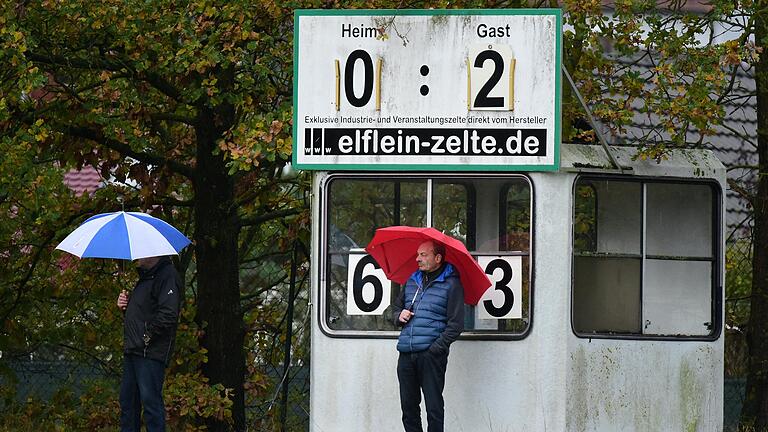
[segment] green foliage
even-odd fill
[[[264,407],[253,414],[252,423],[272,427],[278,410],[270,408],[277,389],[271,375],[284,356],[285,328],[294,329],[294,359],[308,362],[307,267],[299,266],[297,300],[287,297],[292,247],[309,244],[308,175],[285,171],[291,152],[293,13],[295,8],[508,7],[543,6],[546,2],[427,1],[405,4],[388,1],[347,2],[308,0],[299,1],[127,0],[43,0],[35,2],[0,2],[0,186],[0,370],[6,361],[31,355],[99,363],[112,379],[111,384],[90,387],[81,395],[62,393],[54,406],[38,401],[5,404],[0,428],[12,430],[115,430],[115,379],[120,374],[122,317],[113,305],[118,292],[135,281],[133,272],[113,261],[72,259],[52,247],[89,215],[121,208],[150,210],[194,237],[199,228],[193,209],[201,189],[217,176],[224,176],[233,196],[219,191],[214,207],[234,209],[241,276],[240,290],[247,355],[245,387],[248,406]],[[597,117],[616,133],[632,122],[633,107],[659,126],[647,136],[639,158],[662,159],[673,146],[706,139],[724,114],[719,102],[727,90],[727,75],[742,59],[755,60],[759,50],[745,40],[700,45],[696,40],[708,22],[735,11],[726,1],[716,0],[710,13],[700,18],[677,11],[662,13],[651,0],[617,0],[613,17],[604,16],[599,0],[569,0],[565,3],[564,61]],[[208,417],[228,423],[232,419],[231,390],[207,383],[198,371],[209,355],[199,343],[208,323],[196,322],[198,291],[196,273],[209,264],[195,260],[192,247],[177,260],[188,281],[187,298],[179,330],[176,356],[168,372],[166,392],[171,421],[178,430],[197,430]],[[92,195],[75,196],[61,183],[65,171],[93,165],[109,183]],[[583,114],[570,90],[564,85],[564,140],[594,141],[593,132],[575,127]],[[338,215],[353,224],[343,228],[362,244],[373,234],[353,223],[363,215]],[[371,203],[369,220],[390,221],[395,210],[385,203]],[[616,61],[615,55],[639,61],[654,59],[650,75],[641,75],[630,65]],[[525,230],[529,216],[523,207],[508,222]],[[338,194],[340,200],[366,200],[365,188]],[[286,322],[285,310],[292,299],[297,306],[294,322]],[[400,210],[402,222],[418,212],[407,202]],[[15,397],[4,387],[2,397],[9,402]],[[579,220],[576,227],[589,226],[589,220]],[[697,130],[698,136],[688,136],[689,127]]]
[[[23,404],[13,404],[5,407],[3,420],[0,424],[0,431],[34,431],[41,430],[58,431],[81,430],[106,431],[113,430],[118,423],[119,415],[119,407],[117,403],[117,392],[113,382],[102,382],[92,384],[81,397],[77,397],[70,391],[66,389],[61,389],[54,394],[48,402],[33,398],[28,398]]]
[[[715,8],[704,14],[696,14],[686,11],[684,2],[666,4],[669,9],[659,8],[656,3],[645,0],[625,0],[616,2],[613,16],[603,15],[601,1],[572,0],[565,2],[566,22],[571,28],[564,31],[565,58],[564,63],[573,75],[581,92],[588,101],[595,115],[613,134],[625,134],[632,122],[645,121],[649,125],[644,135],[636,137],[640,147],[637,158],[661,160],[675,147],[706,142],[716,133],[714,127],[722,122],[724,114],[722,103],[731,90],[730,77],[750,52],[749,45],[740,39],[718,44],[707,42],[710,23],[725,19],[726,2],[714,1]],[[595,142],[594,132],[574,127],[572,121],[582,116],[581,108],[570,93],[570,89],[565,89],[563,138],[566,143],[572,140]]]
[[[168,426],[171,430],[182,431],[192,431],[205,430],[205,427],[197,424],[199,419],[214,418],[231,424],[232,419],[231,406],[232,408],[231,390],[224,388],[222,384],[209,385],[207,379],[198,372],[189,374],[172,374],[165,383],[164,396],[166,403],[166,411],[169,418]]]
[[[740,326],[744,326],[748,320],[749,308],[748,298],[751,292],[752,284],[752,246],[749,241],[743,240],[729,244],[726,253],[726,298],[735,301],[726,305],[726,322],[731,325]]]
[[[595,252],[597,249],[597,195],[595,187],[589,182],[581,182],[576,185],[575,191],[576,193],[574,203],[575,208],[574,215],[574,252]]]
[[[113,304],[119,290],[132,285],[134,276],[111,261],[71,259],[51,249],[89,215],[121,208],[150,210],[194,238],[197,227],[192,209],[201,187],[209,185],[209,178],[224,175],[233,191],[231,201],[220,205],[234,208],[241,239],[241,260],[245,269],[260,256],[275,256],[261,275],[242,288],[242,307],[275,337],[284,331],[284,301],[271,304],[286,289],[286,254],[295,240],[308,238],[305,194],[308,189],[308,175],[282,175],[291,152],[292,18],[294,4],[237,1],[167,0],[149,3],[132,0],[109,0],[96,3],[80,0],[0,3],[0,145],[0,255],[0,349],[3,362],[31,354],[100,363],[116,377],[120,373],[122,318]],[[192,269],[187,302],[178,335],[177,356],[168,373],[166,389],[170,415],[178,428],[195,429],[208,417],[230,422],[232,390],[207,383],[198,373],[208,354],[199,342],[207,323],[196,323],[198,288],[193,272],[211,265],[194,260],[192,247],[177,260],[183,272]],[[94,194],[76,197],[62,184],[63,174],[70,168],[93,166],[110,182]],[[280,358],[280,350],[264,354],[254,345],[257,360]],[[267,382],[263,371],[252,371],[247,382]],[[215,195],[226,201],[226,192]]]

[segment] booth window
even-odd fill
[[[719,251],[717,246],[720,235],[717,222],[719,213],[719,190],[711,183],[673,182],[652,180],[634,181],[612,178],[580,177],[574,187],[572,324],[575,332],[582,336],[684,337],[703,338],[716,336],[717,305],[719,301],[718,276]]]
[[[494,294],[487,305],[465,306],[465,336],[478,335],[482,337],[522,336],[529,327],[531,306],[529,256],[530,252],[532,195],[530,183],[526,177],[515,175],[488,177],[470,176],[389,176],[385,179],[368,175],[339,174],[330,176],[325,189],[324,224],[325,257],[323,261],[325,277],[321,285],[322,327],[332,335],[364,335],[396,336],[398,329],[390,320],[391,306],[402,287],[373,274],[376,265],[362,250],[372,238],[377,228],[394,225],[431,226],[463,242],[480,263],[490,269],[489,278],[501,281],[491,288]],[[350,297],[350,284],[360,291],[355,298]],[[498,315],[489,317],[488,307]],[[362,309],[355,301],[366,303]]]

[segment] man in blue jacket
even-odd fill
[[[122,432],[141,432],[141,412],[143,407],[147,432],[165,432],[165,411],[162,392],[165,370],[174,346],[179,313],[181,281],[170,257],[150,257],[137,260],[139,279],[129,298],[127,291],[120,292],[116,305],[125,312],[124,323],[124,363],[120,394],[121,417],[120,422]]]
[[[442,432],[444,428],[444,401],[442,396],[450,344],[455,341],[463,330],[464,317],[463,290],[457,270],[449,263],[445,262],[445,246],[437,242],[426,241],[417,248],[417,259],[418,269],[409,279],[394,303],[393,319],[396,324],[402,327],[397,346],[399,353],[397,371],[399,383],[403,425],[406,432],[422,432],[420,404],[422,391],[425,399],[429,432]]]

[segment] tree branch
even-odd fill
[[[16,293],[15,298],[12,303],[3,313],[3,321],[7,320],[13,310],[18,306],[27,285],[32,278],[34,271],[41,259],[42,253],[45,249],[45,245],[49,244],[53,239],[56,234],[52,232],[47,235],[41,245],[32,256],[30,264],[26,272],[22,277],[18,279],[18,285],[16,289]]]
[[[258,225],[266,222],[272,220],[294,215],[298,214],[306,210],[308,208],[306,206],[302,206],[297,208],[292,208],[265,213],[249,218],[240,218],[240,227]]]
[[[178,102],[183,102],[179,90],[174,87],[173,85],[158,74],[150,72],[146,72],[143,74],[139,75],[139,78],[149,83],[150,84],[162,93]]]
[[[751,145],[756,149],[758,148],[757,143],[750,138],[748,133],[743,125],[742,126],[743,131],[739,131],[729,126],[722,122],[719,126],[731,132],[743,141]]]
[[[34,52],[28,52],[27,57],[32,61],[43,64],[70,67],[91,71],[99,69],[113,72],[128,71],[137,78],[148,83],[165,95],[178,102],[182,103],[181,96],[181,92],[169,82],[157,73],[151,72],[137,73],[135,69],[129,64],[121,61],[111,61],[103,58],[75,59],[60,55],[44,55]]]
[[[730,188],[736,192],[750,203],[754,209],[755,205],[754,200],[755,196],[748,191],[734,180],[732,179],[727,179],[727,182]]]
[[[109,374],[116,377],[120,376],[120,373],[109,365],[108,363],[95,355],[82,349],[63,343],[58,343],[57,346],[64,348],[83,354],[99,363],[102,368],[103,369],[109,372]]]
[[[744,225],[748,224],[749,221],[753,219],[753,214],[750,213],[744,218],[742,220],[736,227],[732,229],[727,239],[726,240],[726,244],[730,243],[734,236]]]
[[[194,169],[182,163],[151,153],[135,151],[128,145],[106,137],[99,131],[83,127],[66,125],[64,132],[80,138],[87,139],[101,144],[125,156],[127,156],[147,164],[162,166],[168,166],[171,170],[194,181]]]
[[[740,165],[732,165],[728,167],[726,171],[730,171],[736,169],[741,169],[756,170],[760,167],[756,165],[752,165],[742,164]]]
[[[182,123],[192,126],[195,126],[195,122],[194,118],[180,115],[176,114],[166,113],[153,113],[149,115],[152,120],[161,121],[168,121]]]

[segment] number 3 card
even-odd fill
[[[485,271],[492,283],[491,287],[484,293],[477,305],[479,319],[517,319],[522,318],[522,256],[479,256],[478,263]]]

